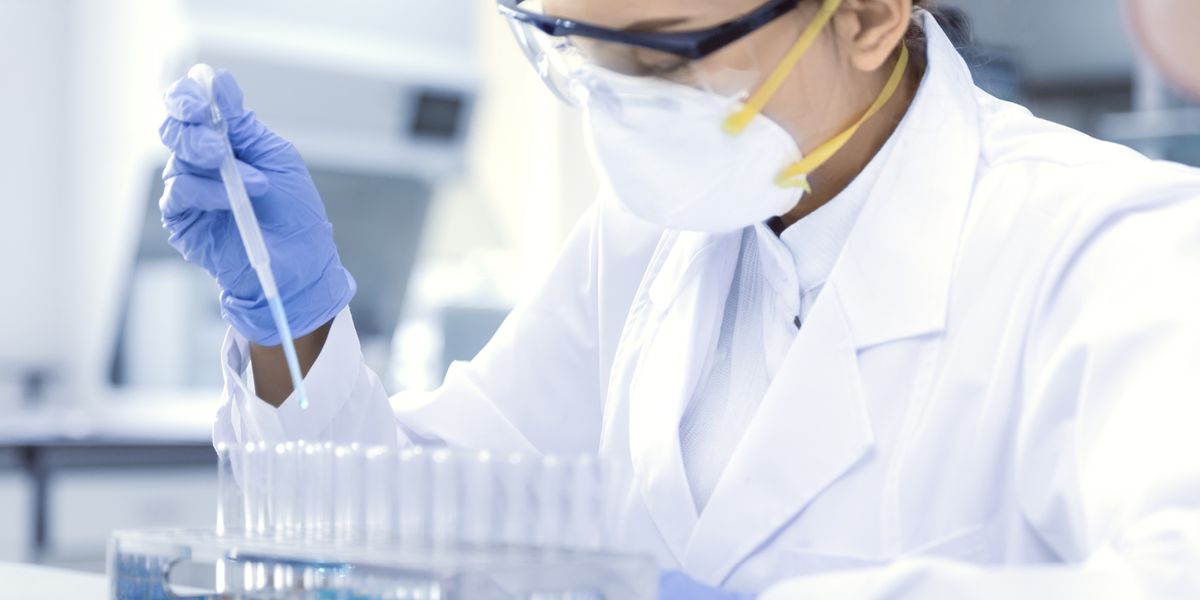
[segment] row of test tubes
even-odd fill
[[[602,474],[595,456],[533,456],[415,446],[396,448],[300,441],[283,443],[219,444],[217,534],[243,535],[250,538],[311,543],[424,546],[467,544],[482,546],[582,549],[600,549],[604,540],[601,508]]]

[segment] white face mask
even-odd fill
[[[622,75],[595,65],[580,65],[571,74],[571,83],[583,102],[593,155],[618,199],[633,213],[663,228],[711,232],[734,231],[789,211],[809,188],[807,176],[837,152],[857,130],[889,100],[901,84],[908,62],[908,49],[901,43],[899,57],[881,93],[856,122],[803,157],[790,134],[761,112],[838,8],[841,0],[826,0],[788,54],[744,102],[709,91],[653,77]]]
[[[636,216],[665,228],[709,232],[732,231],[786,212],[798,203],[803,193],[802,187],[781,187],[775,180],[783,168],[800,160],[801,154],[791,135],[771,119],[757,114],[739,135],[731,135],[718,126],[739,107],[730,100],[717,94],[653,78],[627,76],[604,71],[588,84],[590,98],[585,107],[586,129],[594,159],[617,197]]]

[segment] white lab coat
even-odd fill
[[[520,304],[476,359],[454,365],[441,388],[428,395],[388,397],[377,378],[363,364],[349,312],[340,315],[306,385],[314,404],[304,413],[290,400],[277,410],[255,399],[247,388],[245,341],[232,333],[225,347],[226,401],[215,424],[217,437],[276,440],[328,436],[343,440],[395,443],[396,430],[461,446],[558,452],[598,451],[614,477],[605,505],[615,541],[707,583],[775,598],[1200,598],[1200,173],[1182,166],[1150,161],[1131,151],[1035,118],[1024,109],[977,91],[963,62],[931,19],[926,17],[929,66],[912,108],[889,143],[879,177],[832,273],[702,514],[697,515],[681,459],[677,427],[719,325],[741,235],[664,231],[637,220],[604,196],[583,216],[546,281]]]

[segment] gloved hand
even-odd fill
[[[291,329],[296,338],[308,334],[333,318],[351,300],[357,288],[354,280],[341,264],[323,204],[299,153],[291,144],[265,127],[251,111],[243,110],[243,94],[231,74],[219,69],[213,80],[213,95],[228,126],[228,134],[240,171],[259,222]],[[201,85],[185,77],[175,82],[164,95],[168,115],[160,129],[161,140],[172,152],[163,175],[165,190],[160,202],[163,226],[169,231],[169,242],[187,261],[205,268],[219,284],[222,316],[251,342],[267,346],[279,345],[280,339],[257,277],[249,263],[218,172],[224,150],[219,131],[210,126],[210,104]]]
[[[714,588],[698,583],[683,573],[676,571],[663,571],[660,576],[659,593],[659,600],[753,600],[756,595],[737,593]]]

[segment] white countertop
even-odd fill
[[[51,407],[10,411],[0,414],[0,446],[11,445],[57,443],[163,443],[204,444],[210,442],[212,424],[217,408],[216,399],[180,401],[165,398],[159,401],[117,402],[109,404],[80,407]]]
[[[104,575],[94,574],[22,563],[10,563],[0,562],[0,598],[5,599],[40,600],[58,600],[62,599],[83,600],[104,600],[109,598],[107,580]]]

